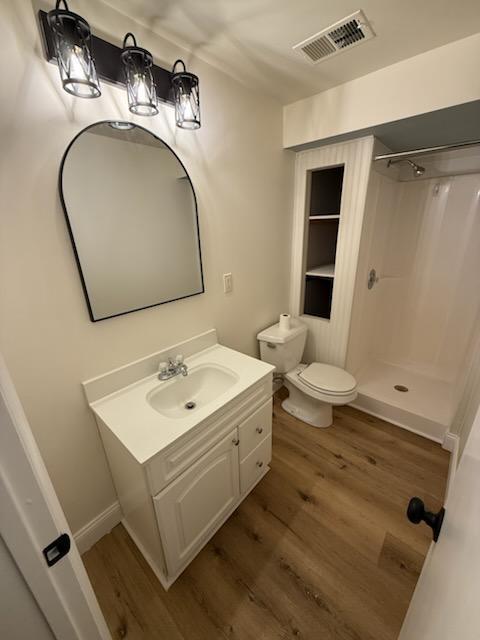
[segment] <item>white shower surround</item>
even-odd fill
[[[440,442],[450,425],[462,393],[480,307],[480,290],[478,286],[480,267],[480,173],[401,183],[372,171],[366,208],[366,217],[361,247],[347,362],[348,369],[355,374],[359,382],[358,406],[387,418]],[[366,288],[367,273],[373,266],[379,274],[381,279],[371,291]],[[395,391],[392,386],[397,383],[410,387],[408,394]]]

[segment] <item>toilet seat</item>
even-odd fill
[[[312,388],[329,394],[343,396],[352,393],[356,387],[356,381],[354,377],[346,371],[338,367],[321,363],[312,363],[300,371],[298,375],[306,385]]]
[[[321,401],[328,404],[339,405],[347,404],[354,401],[357,395],[356,384],[355,378],[342,369],[330,365],[326,365],[319,363],[314,363],[310,365],[301,364],[285,374],[285,378],[296,387],[310,397]]]

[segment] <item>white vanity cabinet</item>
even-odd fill
[[[123,514],[122,522],[164,586],[168,588],[269,469],[271,456],[272,420],[272,374],[270,373],[228,402],[220,411],[208,418],[141,465],[97,414],[97,420],[119,499]]]

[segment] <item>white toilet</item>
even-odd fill
[[[313,426],[323,428],[331,426],[333,421],[332,405],[345,405],[355,400],[357,394],[355,378],[341,368],[321,363],[301,364],[307,333],[307,327],[295,318],[290,321],[290,329],[281,329],[278,323],[264,330],[257,335],[260,345],[261,359],[275,366],[277,372],[284,375],[284,383],[289,392],[289,397],[283,401],[282,406],[288,413]]]

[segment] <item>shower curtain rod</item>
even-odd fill
[[[374,161],[378,161],[396,159],[404,159],[417,156],[433,154],[437,152],[453,150],[471,147],[471,146],[480,145],[480,140],[475,140],[466,142],[442,145],[434,147],[430,147],[400,152],[396,152],[385,154],[375,156]]]

